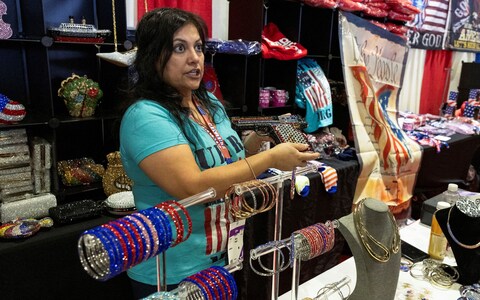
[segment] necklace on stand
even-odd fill
[[[451,212],[454,206],[452,206],[449,210],[447,220],[447,229],[453,241],[460,246],[466,249],[475,249],[479,247],[480,247],[480,242],[477,243],[473,245],[469,245],[461,243],[454,235],[451,228],[450,224],[450,220]]]
[[[400,238],[399,231],[392,213],[388,210],[388,215],[393,235],[391,246],[389,247],[383,244],[370,234],[370,233],[365,227],[362,217],[364,202],[365,199],[363,199],[353,208],[353,214],[354,224],[361,241],[367,251],[371,257],[380,262],[386,262],[389,260],[392,253],[398,253],[400,248]]]
[[[125,52],[118,52],[117,43],[117,28],[116,19],[115,4],[115,0],[112,0],[113,31],[114,43],[114,52],[101,53],[97,53],[96,56],[118,66],[123,67],[127,67],[132,65],[135,60],[136,56],[136,47],[130,50]]]

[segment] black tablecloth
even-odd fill
[[[27,239],[17,240],[0,240],[0,299],[10,300],[19,299],[77,299],[81,300],[90,299],[133,299],[129,280],[125,272],[105,282],[96,281],[84,271],[80,262],[77,250],[77,243],[81,233],[86,230],[107,222],[113,218],[105,216],[97,218],[79,223],[45,229],[41,229],[37,234]]]
[[[437,154],[437,149],[433,147],[423,147],[422,159],[416,182],[412,200],[412,217],[416,219],[420,218],[422,203],[426,200],[435,196],[441,193],[447,189],[449,183],[456,183],[460,188],[477,192],[475,189],[475,184],[466,181],[468,171],[471,164],[475,166],[477,172],[480,171],[480,135],[468,135],[454,134],[448,144],[449,148],[443,148]]]

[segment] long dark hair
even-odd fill
[[[173,51],[173,38],[176,31],[187,24],[193,24],[197,29],[203,45],[205,45],[208,34],[208,30],[206,25],[202,18],[195,14],[176,8],[158,8],[146,13],[138,24],[136,32],[136,42],[137,48],[136,58],[134,64],[134,75],[135,79],[131,82],[127,95],[127,100],[124,104],[123,109],[123,113],[132,104],[141,99],[149,99],[157,102],[169,110],[187,138],[191,143],[191,140],[185,132],[184,127],[188,122],[186,120],[190,113],[189,109],[181,106],[182,96],[175,88],[168,84],[163,79],[163,71]],[[207,92],[205,85],[201,82],[199,88],[193,91],[193,95],[199,100],[201,105],[210,111],[214,122],[219,123],[221,117],[227,117],[223,109],[213,103]],[[155,65],[158,60],[160,63],[160,69],[158,73]]]

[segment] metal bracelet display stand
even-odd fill
[[[296,169],[295,171],[287,172],[267,178],[261,180],[265,181],[275,186],[278,192],[278,197],[275,210],[275,221],[274,234],[273,241],[279,241],[281,237],[282,227],[283,199],[284,190],[283,188],[283,184],[286,179],[293,180],[291,175],[302,175],[315,172],[318,172],[317,168],[313,165],[309,165]],[[278,252],[274,250],[273,255],[273,268],[274,274],[272,277],[272,282],[271,299],[278,300],[279,284],[279,271],[278,273],[279,259]],[[243,189],[241,185],[236,185],[235,188],[236,193],[240,194],[248,191]]]
[[[158,292],[167,290],[166,277],[166,251],[161,254],[161,261],[160,259],[160,255],[156,255],[157,275],[157,290]],[[193,205],[199,204],[207,200],[215,198],[216,192],[214,188],[210,188],[202,192],[186,198],[177,202],[186,208]],[[174,207],[178,211],[182,210],[178,207]]]
[[[260,246],[250,251],[250,261],[258,259],[262,256],[271,253],[275,254],[282,249],[286,247],[290,250],[290,261],[288,265],[282,265],[283,271],[290,265],[292,266],[292,277],[291,300],[297,300],[300,274],[300,263],[301,257],[305,257],[312,256],[311,251],[313,250],[306,246],[305,239],[301,234],[293,233],[290,237],[282,240],[274,241],[268,243]],[[338,227],[338,221],[334,220],[331,224],[333,225],[332,230]],[[278,269],[273,269],[272,276],[279,274]],[[330,248],[320,254],[330,251]]]

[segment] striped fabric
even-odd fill
[[[228,237],[229,225],[231,221],[229,212],[224,202],[220,202],[212,205],[209,204],[204,211],[205,221],[204,226],[207,242],[205,255],[211,255],[221,251],[226,250],[227,243]]]
[[[325,187],[325,190],[329,193],[334,194],[337,190],[337,183],[338,179],[337,172],[334,168],[323,163],[321,163],[321,165],[318,169]]]

